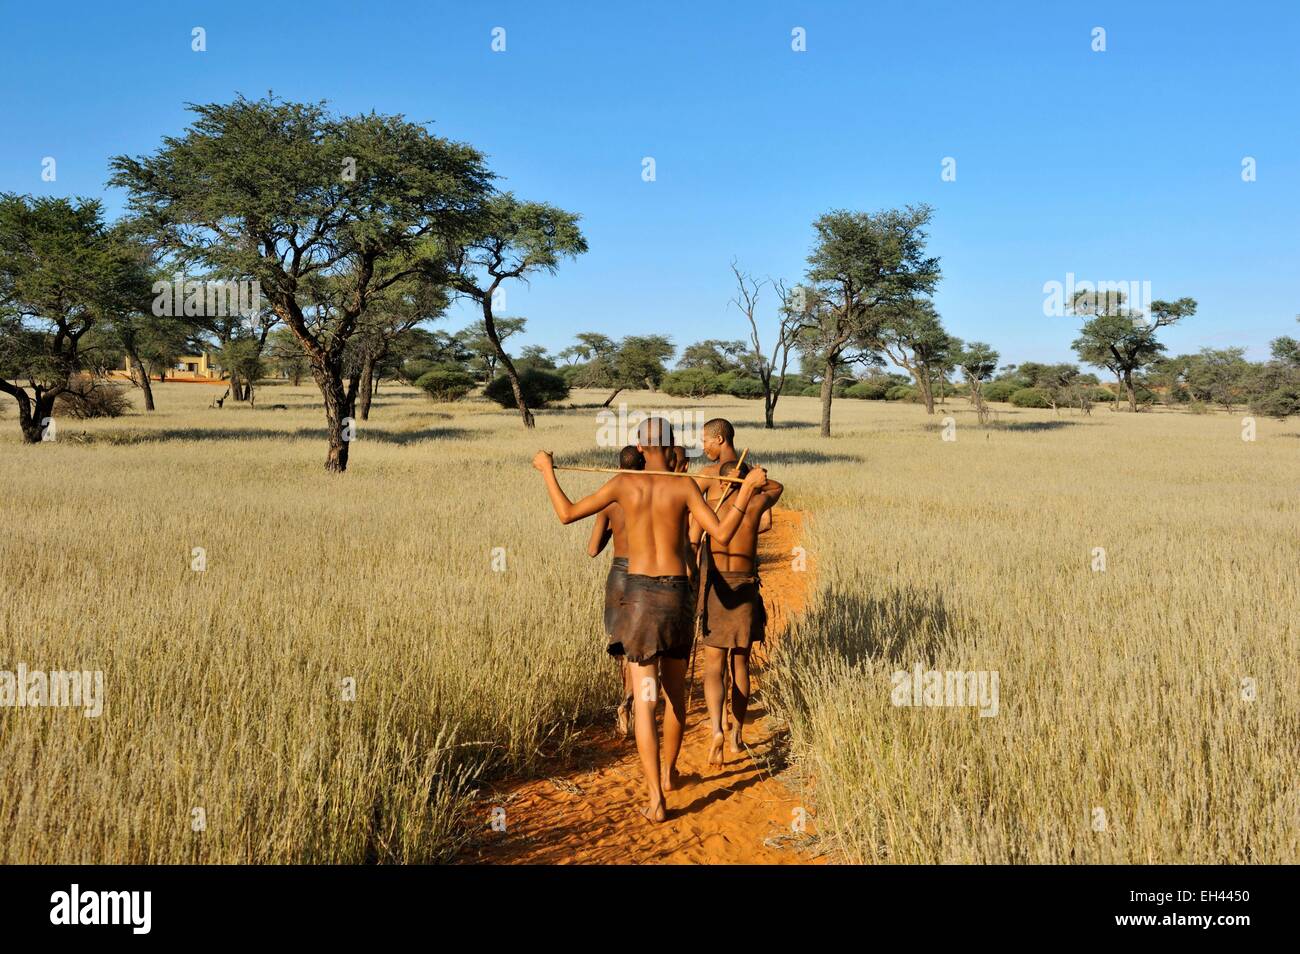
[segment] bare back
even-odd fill
[[[693,482],[669,477],[628,472],[613,479],[614,493],[622,512],[624,522],[630,573],[654,576],[685,576],[687,571],[683,550],[686,539],[686,518],[689,512],[691,493],[701,497]]]
[[[721,519],[710,509],[694,480],[636,472],[623,472],[608,481],[597,490],[575,502],[570,500],[559,485],[550,452],[543,450],[534,455],[533,466],[543,474],[551,504],[561,522],[568,524],[600,513],[614,503],[621,507],[626,528],[628,573],[649,576],[686,576],[687,514],[705,532],[728,541],[740,524],[744,508],[754,493],[769,482],[763,468],[756,468],[742,481],[737,499],[740,505]],[[600,529],[599,525],[593,527],[593,540],[588,552],[593,556],[600,551],[599,539]],[[659,470],[663,463],[661,452],[657,458],[647,454],[649,463]]]
[[[753,572],[756,568],[756,555],[763,514],[773,506],[780,495],[782,488],[774,482],[768,482],[775,491],[755,493],[746,508],[740,524],[730,541],[723,543],[710,536],[710,554],[717,569],[724,572]],[[726,490],[726,485],[716,483],[706,496],[706,502],[715,509]],[[728,501],[734,500],[735,496],[734,491],[726,497]]]

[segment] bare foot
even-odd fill
[[[719,765],[723,764],[723,753],[724,733],[720,731],[713,734],[708,754],[708,763],[712,765]]]
[[[743,750],[743,744],[741,740],[741,726],[737,725],[733,725],[730,729],[729,734],[729,749],[732,754],[740,754]],[[720,748],[721,744],[720,738],[717,743]]]
[[[653,802],[647,807],[640,809],[641,814],[648,820],[655,823],[661,823],[665,821],[666,816],[662,799]]]
[[[617,728],[620,735],[625,738],[629,737],[633,734],[632,701],[631,697],[627,697],[618,706],[616,712],[616,718]]]
[[[661,790],[666,793],[675,790],[680,781],[680,776],[674,765],[665,769],[661,777]]]

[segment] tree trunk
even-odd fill
[[[614,399],[624,388],[616,388],[608,397],[604,402],[602,406],[605,407],[609,407]]]
[[[482,300],[485,328],[487,334],[497,352],[497,358],[510,381],[512,389],[525,428],[533,428],[536,423],[524,397],[519,377],[511,359],[504,350],[496,331],[491,301],[491,291]]]
[[[344,384],[341,367],[331,361],[318,365],[313,361],[312,374],[323,396],[327,421],[328,448],[325,469],[330,472],[341,473],[347,469],[351,436],[349,396]]]
[[[988,422],[988,410],[982,396],[982,385],[980,381],[976,379],[971,381],[971,389],[972,401],[976,407],[978,421],[981,427],[986,426]]]
[[[927,414],[932,415],[935,413],[935,406],[933,392],[933,386],[928,373],[922,368],[918,373],[917,377]]]
[[[5,391],[15,397],[19,410],[19,421],[24,443],[31,444],[41,443],[43,439],[46,419],[51,419],[56,393],[43,393],[39,388],[34,399],[29,397],[25,389],[18,387],[11,389],[6,386]]]
[[[242,402],[247,400],[247,391],[243,385],[240,376],[235,372],[231,370],[230,380],[231,400],[238,402]]]
[[[347,416],[356,417],[357,409],[357,400],[359,395],[362,376],[361,372],[357,371],[349,376],[347,380],[346,397],[346,412]]]
[[[371,405],[374,393],[375,364],[372,358],[367,357],[363,363],[362,368],[361,389],[359,397],[359,417],[363,420],[368,420]]]
[[[1131,370],[1124,373],[1124,386],[1131,412],[1137,413],[1137,402],[1135,389],[1133,383]]]
[[[154,398],[147,369],[136,354],[131,353],[130,357],[139,376],[139,385],[143,391],[145,402],[145,411],[150,412],[155,410]]]
[[[831,409],[833,397],[833,383],[836,369],[833,361],[827,361],[821,386],[821,426],[820,435],[828,438],[831,434]]]

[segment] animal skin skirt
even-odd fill
[[[626,577],[623,596],[608,651],[613,655],[625,654],[630,662],[646,663],[661,656],[677,659],[689,658],[694,635],[693,595],[687,576],[651,576],[629,573]]]
[[[605,601],[603,621],[606,635],[612,638],[616,630],[616,621],[620,611],[627,578],[628,559],[624,557],[614,557],[606,580],[605,593]]]
[[[767,617],[758,575],[752,572],[726,572],[711,568],[708,580],[708,591],[703,619],[704,645],[724,649],[748,649],[753,643],[763,641]]]

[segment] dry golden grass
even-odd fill
[[[1,709],[0,862],[414,862],[446,859],[484,819],[466,815],[464,794],[483,773],[526,770],[614,701],[598,618],[605,561],[585,558],[586,526],[560,527],[527,460],[539,445],[590,464],[613,456],[595,449],[595,407],[543,413],[535,433],[488,404],[433,405],[410,390],[386,387],[342,478],[325,474],[322,414],[313,388],[264,387],[259,397],[290,410],[208,409],[209,387],[175,384],[158,388],[159,411],[110,421],[61,422],[56,445],[21,446],[11,405],[0,421],[0,668],[103,669],[107,702],[99,720],[61,709]],[[1296,861],[1299,690],[1297,424],[1260,421],[1257,442],[1241,442],[1238,417],[1094,412],[1091,418],[1004,410],[1001,429],[979,432],[963,405],[951,405],[959,440],[947,444],[919,407],[837,401],[834,439],[818,438],[814,399],[783,398],[778,431],[762,433],[758,405],[718,397],[701,403],[741,425],[740,443],[789,487],[784,503],[811,511],[818,593],[812,613],[779,654],[770,694],[791,729],[791,752],[817,782],[817,828],[850,861]],[[890,672],[916,663],[1000,671],[1001,715],[890,706]],[[564,475],[574,495],[596,487],[599,475]],[[658,395],[633,394],[629,406],[687,405]],[[1110,831],[1090,831],[1092,808],[1105,807]],[[1107,548],[1107,572],[1089,568],[1094,546]],[[190,570],[192,547],[207,549],[207,571]],[[1259,684],[1253,704],[1240,699],[1243,677]],[[505,547],[506,571],[492,571],[492,548]],[[341,700],[341,681],[356,679],[356,701]],[[191,830],[196,807],[206,809],[206,831]]]
[[[858,406],[842,415],[835,449],[854,448],[865,460],[819,467],[815,480],[789,476],[815,518],[810,546],[819,557],[818,601],[779,655],[774,702],[791,727],[793,753],[816,783],[819,828],[843,859],[855,862],[1056,862],[1124,863],[1295,862],[1300,856],[1300,582],[1296,569],[1300,546],[1300,424],[1260,420],[1255,443],[1241,440],[1241,415],[1117,414],[1101,408],[1088,417],[1002,410],[1000,429],[981,432],[963,408],[956,410],[957,441],[945,444],[914,407]],[[894,707],[891,675],[920,663],[923,670],[998,671],[1001,713],[982,719],[972,709]],[[1092,569],[1095,547],[1105,548],[1105,572]],[[1256,700],[1243,699],[1243,679],[1255,680]]]

